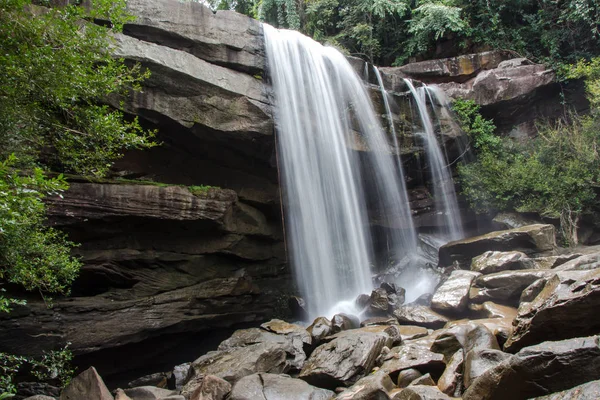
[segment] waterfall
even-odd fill
[[[417,89],[409,79],[404,79],[415,101],[417,110],[422,124],[423,131],[419,133],[423,140],[431,179],[436,207],[440,220],[439,225],[444,227],[443,234],[446,240],[452,241],[460,239],[464,237],[464,233],[453,180],[450,168],[447,163],[447,159],[443,154],[435,134],[434,126],[427,105],[427,97],[431,96],[429,88],[425,85]]]
[[[326,315],[330,317],[342,301],[351,302],[359,293],[368,293],[372,289],[371,266],[373,262],[373,239],[369,227],[367,203],[368,199],[363,183],[366,179],[375,192],[369,195],[377,200],[382,219],[400,223],[402,229],[392,229],[387,237],[391,250],[396,256],[409,255],[416,251],[417,241],[404,184],[394,159],[392,149],[375,113],[364,85],[344,56],[335,49],[326,47],[295,31],[279,30],[264,24],[267,61],[273,88],[279,159],[285,208],[285,221],[289,247],[297,282],[307,304],[309,316]],[[370,149],[362,154],[353,148],[357,137]]]

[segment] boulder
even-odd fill
[[[17,386],[17,392],[15,397],[17,400],[20,396],[21,398],[32,397],[38,395],[43,396],[47,396],[55,399],[59,397],[61,392],[61,388],[52,385],[44,382],[18,382],[16,386]]]
[[[427,386],[436,386],[436,382],[433,379],[429,373],[426,374],[421,376],[412,381],[409,385],[410,386],[424,385]]]
[[[394,379],[397,378],[398,374],[403,370],[414,368],[424,373],[429,372],[439,376],[444,369],[445,365],[442,354],[432,352],[429,348],[419,344],[410,343],[406,343],[400,346],[392,348],[390,352],[384,358],[380,368],[387,373]]]
[[[252,328],[235,331],[232,336],[224,341],[219,345],[218,350],[224,351],[231,350],[261,343],[275,344],[279,346],[294,358],[289,360],[290,367],[300,370],[306,358],[304,347],[311,344],[312,340],[310,334],[302,327],[298,325],[289,324],[279,320],[273,320],[261,325],[261,329],[257,328]],[[273,331],[265,330],[265,327],[278,330],[281,334],[274,333]]]
[[[463,388],[463,382],[464,354],[462,350],[460,350],[455,352],[448,362],[444,371],[438,381],[437,386],[444,393],[453,397],[458,397],[462,394]]]
[[[423,337],[429,335],[429,330],[426,328],[417,326],[405,325],[398,326],[398,328],[403,342],[404,341],[411,340]]]
[[[519,271],[505,271],[481,276],[477,278],[471,288],[469,296],[471,301],[475,303],[483,303],[487,301],[491,301],[510,306],[518,306],[520,297],[524,289],[540,278],[548,277],[556,273],[551,270],[521,270]]]
[[[449,266],[456,262],[465,269],[468,269],[473,258],[482,254],[488,251],[514,251],[519,250],[527,254],[552,250],[556,247],[554,225],[535,224],[509,230],[492,232],[487,234],[451,242],[444,245],[439,249],[439,265],[443,267]]]
[[[356,317],[352,315],[340,313],[333,316],[332,319],[332,333],[337,333],[346,330],[358,328],[360,325],[360,320]]]
[[[526,399],[564,390],[600,377],[600,353],[599,340],[597,336],[578,338],[554,342],[544,342],[538,345],[527,347],[487,371],[472,383],[463,396],[463,400],[485,400]]]
[[[345,389],[334,398],[337,400],[365,400],[390,399],[389,393],[396,387],[388,375],[382,371],[378,371],[363,378],[362,378],[349,388]]]
[[[130,388],[124,390],[125,395],[134,400],[161,400],[169,398],[169,399],[173,396],[178,396],[178,392],[166,389],[149,386],[141,386],[143,387]]]
[[[508,318],[513,319],[517,314],[517,309],[513,307],[503,306],[490,301],[487,301],[481,304],[474,304],[476,303],[469,304],[469,308],[470,314],[477,318],[487,319],[500,318]],[[522,301],[523,297],[522,295],[520,301]]]
[[[411,368],[402,370],[398,374],[397,383],[397,387],[404,388],[408,386],[413,382],[424,375],[414,368]]]
[[[403,389],[394,396],[391,400],[452,400],[450,397],[440,391],[437,387],[433,386],[421,386],[411,386]]]
[[[550,278],[551,277],[545,277],[539,279],[535,281],[523,290],[520,297],[519,302],[519,306],[521,306],[525,303],[532,302],[541,292]],[[516,318],[516,313],[515,316]]]
[[[360,326],[363,327],[373,326],[384,325],[398,325],[398,321],[396,318],[384,317],[373,317],[367,319],[363,321],[361,321]]]
[[[369,312],[373,315],[384,315],[388,313],[389,303],[388,294],[386,290],[382,288],[379,288],[372,291],[370,298],[369,305]]]
[[[497,340],[499,345],[503,345],[507,341],[508,337],[512,334],[513,328],[512,324],[513,322],[513,318],[494,318],[471,320],[467,320],[467,319],[452,321],[447,324],[445,328],[449,328],[460,325],[467,324],[478,324],[483,325],[490,330]]]
[[[388,340],[385,335],[361,330],[351,330],[338,333],[333,340],[316,348],[306,362],[298,377],[318,387],[333,388],[341,385],[348,386],[354,383],[369,373],[373,367],[378,356]]]
[[[174,367],[169,380],[169,387],[175,390],[180,391],[186,383],[189,374],[190,368],[190,363],[185,363],[183,364],[177,365]]]
[[[189,382],[195,382],[192,384],[186,384],[185,389],[181,394],[188,400],[224,400],[231,390],[232,388],[230,383],[218,377],[211,375],[207,375],[205,376],[200,376],[202,379],[194,379]]]
[[[505,345],[507,351],[514,352],[526,346],[546,340],[558,340],[594,334],[600,331],[600,321],[593,317],[600,306],[600,268],[589,271],[570,271],[560,272],[548,280],[540,294],[532,302],[522,304],[514,321],[515,329]]]
[[[34,395],[36,396],[31,396],[24,399],[25,400],[57,400],[53,397],[42,395]]]
[[[536,397],[531,400],[596,400],[600,398],[600,380],[595,381],[589,382],[564,391],[559,392],[544,396]]]
[[[590,270],[600,268],[600,251],[595,253],[581,256],[569,261],[562,264],[555,269],[557,270],[562,270],[566,271],[571,270]]]
[[[234,386],[229,397],[230,400],[329,400],[334,396],[334,392],[312,386],[302,380],[292,378],[286,375],[281,375],[262,373],[247,376],[238,381]]]
[[[126,385],[130,388],[142,386],[152,386],[164,388],[168,387],[168,379],[170,378],[169,373],[163,372],[159,372],[140,377],[130,382]],[[189,371],[189,364],[188,369]]]
[[[332,322],[324,317],[317,317],[313,322],[306,330],[311,334],[312,338],[315,342],[319,342],[332,333]]]
[[[464,312],[467,309],[469,297],[469,291],[472,283],[480,274],[476,272],[460,270],[454,270],[447,279],[434,293],[431,304],[432,309],[441,313],[450,314],[456,314]]]
[[[521,213],[511,212],[500,212],[493,218],[493,222],[501,227],[501,229],[512,229],[521,227],[540,223],[539,218],[532,217]]]
[[[94,367],[91,367],[84,371],[71,380],[69,384],[62,392],[59,399],[62,400],[87,400],[91,399],[100,400],[115,400]]]
[[[582,256],[581,254],[577,253],[568,254],[553,256],[538,257],[531,259],[531,263],[533,264],[533,268],[538,269],[553,269],[561,266],[566,263],[570,261],[578,258]],[[575,263],[565,268],[567,269],[572,268],[579,263]]]
[[[123,389],[119,388],[114,392],[115,394],[115,400],[132,400],[124,391]]]
[[[243,377],[249,375],[259,372],[277,373],[284,373],[290,370],[296,362],[296,355],[290,353],[290,349],[287,345],[276,342],[264,342],[262,343],[252,344],[242,347],[236,347],[226,350],[212,351],[194,361],[192,367],[195,375],[214,375],[227,381],[233,384]]]
[[[401,324],[406,324],[420,326],[427,328],[435,329],[443,327],[449,320],[448,318],[432,310],[429,307],[420,305],[412,305],[405,305],[395,310],[393,314]]]
[[[488,251],[472,259],[470,270],[484,274],[488,274],[508,270],[516,270],[532,268],[533,264],[530,258],[525,253],[518,251],[508,251],[504,252],[496,251]]]
[[[464,360],[464,374],[463,379],[464,387],[468,388],[475,379],[482,375],[488,370],[494,367],[511,356],[510,355],[499,350],[489,349],[475,349],[466,353]]]
[[[188,2],[181,2],[173,0],[128,0],[126,10],[137,18],[125,24],[123,29],[126,34],[142,40],[185,51],[208,62],[254,74],[261,73],[264,68],[264,43],[261,24],[256,20],[232,11],[219,11],[215,13],[202,3]]]

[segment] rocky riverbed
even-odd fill
[[[445,277],[435,292],[404,305],[404,289],[388,282],[356,300],[364,308],[360,316],[337,314],[331,318],[319,317],[309,326],[275,319],[253,328],[237,330],[216,349],[205,354],[190,354],[190,362],[140,378],[111,392],[93,367],[80,373],[62,393],[50,387],[28,387],[28,399],[175,400],[310,400],[373,400],[384,399],[437,400],[459,398],[472,400],[491,399],[597,399],[600,395],[600,323],[594,312],[600,304],[600,247],[558,248],[555,244],[555,234],[553,225],[536,224],[487,234],[447,244],[440,249],[440,265]]]

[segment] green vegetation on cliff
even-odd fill
[[[504,1],[474,0],[335,0],[208,0],[214,9],[232,9],[260,19],[275,26],[299,30],[319,41],[330,43],[344,49],[350,54],[364,58],[378,65],[403,64],[411,58],[438,58],[490,49],[512,50],[526,57],[545,62],[573,62],[599,54],[600,44],[600,32],[597,24],[600,19],[600,4],[595,0],[512,0]]]
[[[477,161],[459,167],[462,188],[475,210],[486,212],[493,210],[515,210],[521,212],[534,212],[546,217],[559,219],[563,238],[570,244],[578,244],[577,229],[583,216],[596,216],[598,204],[597,194],[600,184],[600,59],[596,58],[591,63],[581,62],[567,72],[569,77],[587,77],[588,98],[591,104],[590,114],[585,116],[571,115],[568,121],[560,121],[539,126],[538,136],[525,142],[495,136],[493,123],[482,118],[476,105],[470,101],[455,101],[453,107],[465,131],[470,134],[477,157]]]
[[[64,177],[48,178],[47,171],[100,175],[107,173],[113,161],[121,156],[124,149],[149,147],[153,145],[151,132],[144,132],[136,120],[129,120],[122,113],[102,103],[107,96],[122,96],[137,88],[146,75],[138,66],[129,67],[121,60],[113,59],[107,51],[111,33],[119,30],[128,17],[125,13],[125,1],[96,0],[92,2],[92,11],[74,5],[57,8],[45,8],[47,1],[15,0],[0,0],[0,291],[0,311],[6,311],[22,301],[4,296],[5,285],[10,284],[45,295],[55,293],[66,294],[78,273],[80,261],[71,255],[73,244],[60,232],[47,226],[44,197],[58,195],[68,187]],[[0,357],[0,375],[8,378],[11,367],[26,362],[2,353]],[[112,27],[102,27],[88,22],[101,17],[114,21]],[[14,390],[4,378],[0,382],[0,392]]]

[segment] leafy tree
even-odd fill
[[[598,206],[597,193],[600,183],[600,59],[596,58],[591,62],[582,62],[569,70],[569,77],[586,77],[591,113],[587,116],[572,116],[569,122],[560,121],[540,127],[538,137],[524,142],[516,142],[509,138],[499,138],[493,134],[493,124],[483,119],[471,102],[458,101],[453,104],[463,128],[470,134],[477,152],[477,160],[473,163],[458,167],[464,193],[477,211],[502,210],[515,210],[521,212],[534,212],[547,217],[558,218],[563,237],[568,244],[578,244],[577,229],[583,215],[596,215]]]

